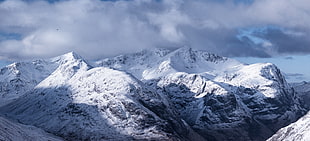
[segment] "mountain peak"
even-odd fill
[[[75,60],[79,59],[83,59],[81,56],[76,53],[72,51],[63,55],[61,55],[62,58],[71,59],[77,59]]]
[[[213,53],[211,53],[205,50],[201,50],[189,47],[184,47],[180,48],[174,51],[174,52],[184,56],[188,56],[191,57],[192,60],[194,56],[198,57],[202,57],[205,58],[206,60],[207,61],[212,61],[208,59],[210,59],[210,57],[214,59],[221,60],[227,60],[227,58],[225,57],[223,57]],[[206,58],[204,57],[208,57],[209,58]]]
[[[53,62],[57,62],[61,64],[65,63],[69,61],[71,62],[72,61],[74,62],[79,60],[84,62],[88,64],[86,60],[85,62],[85,59],[76,53],[72,51],[72,52],[67,53],[56,57],[49,59]]]

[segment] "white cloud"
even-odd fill
[[[171,9],[162,13],[152,13],[148,15],[149,19],[150,22],[156,26],[158,26],[160,30],[160,34],[161,34],[163,38],[167,39],[169,41],[179,43],[177,42],[182,42],[183,39],[184,41],[184,36],[183,34],[178,28],[179,25],[185,25],[190,24],[190,22],[189,18],[181,13],[176,9]]]
[[[114,55],[127,52],[133,52],[145,48],[189,45],[193,47],[208,49],[215,52],[230,56],[238,56],[241,52],[233,51],[239,48],[246,49],[242,55],[254,56],[261,53],[256,51],[266,52],[266,43],[262,48],[257,50],[257,47],[252,48],[242,44],[236,37],[238,29],[246,27],[272,25],[288,28],[291,34],[284,34],[295,36],[304,35],[308,35],[310,31],[310,1],[306,0],[257,0],[250,4],[237,4],[229,1],[221,2],[217,2],[210,0],[165,0],[161,1],[149,0],[118,1],[114,2],[109,1],[89,0],[72,0],[50,3],[43,1],[37,1],[27,2],[19,0],[7,0],[0,3],[0,33],[16,33],[21,35],[22,39],[4,39],[1,36],[0,45],[0,57],[16,59],[20,58],[49,57],[57,55],[71,51],[75,51],[82,55],[90,59],[101,57]],[[268,39],[268,49],[274,48],[276,53],[278,48],[272,39]],[[309,46],[308,42],[304,43]]]

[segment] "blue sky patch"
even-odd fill
[[[17,33],[10,33],[0,32],[0,41],[7,40],[21,40],[22,39],[22,35],[21,35]]]

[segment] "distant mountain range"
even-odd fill
[[[6,118],[25,124],[35,126],[66,140],[198,140],[251,140],[255,141],[266,140],[280,129],[295,121],[306,113],[308,107],[300,97],[305,96],[291,87],[286,81],[281,72],[275,65],[268,63],[246,65],[235,60],[192,48],[181,48],[176,50],[162,49],[145,50],[137,53],[122,55],[93,62],[87,61],[80,56],[73,52],[57,57],[49,59],[14,63],[1,69],[0,74],[0,113]],[[0,134],[0,139],[5,135]]]

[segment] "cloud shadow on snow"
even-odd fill
[[[121,139],[119,140],[128,139],[134,139],[133,137],[123,134],[112,125],[109,124],[109,121],[102,116],[101,113],[106,110],[104,107],[100,107],[96,105],[90,105],[83,103],[75,103],[72,97],[72,92],[65,86],[55,88],[37,88],[33,91],[29,92],[14,102],[0,108],[0,112],[8,117],[16,120],[24,124],[29,124],[43,129],[48,132],[62,137],[67,140],[98,140]]]

